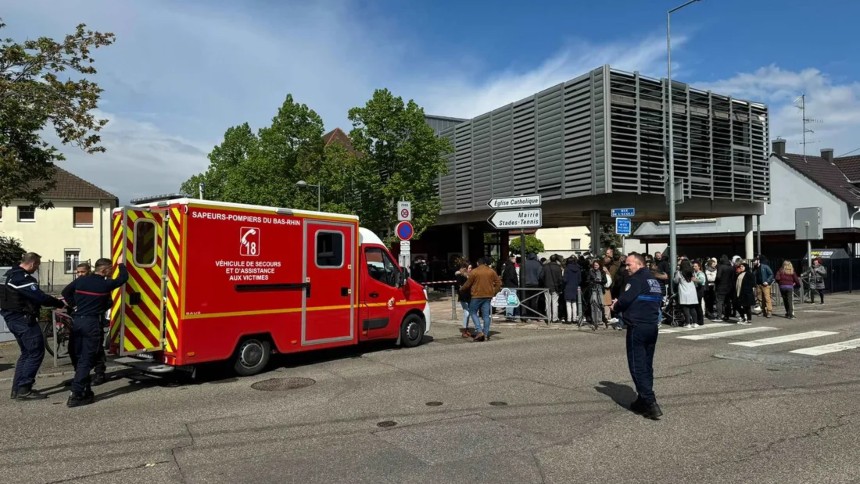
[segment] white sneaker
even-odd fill
[[[690,324],[685,324],[684,323],[683,328],[687,328],[688,329],[692,327]]]
[[[612,324],[615,324],[619,322],[618,318],[612,317],[609,322]]]
[[[751,325],[751,322],[745,319],[741,319],[743,320],[739,320],[737,324],[744,325]]]

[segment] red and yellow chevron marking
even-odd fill
[[[122,288],[113,291],[112,296],[112,302],[110,314],[109,339],[112,352],[117,352],[119,345],[119,338],[121,322],[122,294]],[[112,232],[111,255],[113,261],[115,264],[122,252],[123,233],[121,224],[123,217],[122,213],[114,213],[112,221]],[[119,274],[119,270],[116,265],[112,274],[112,278],[117,278]]]
[[[152,267],[139,267],[134,263],[127,263],[129,278],[125,294],[140,293],[140,304],[124,304],[124,328],[122,336],[122,348],[125,353],[162,348],[162,306],[163,244],[164,230],[162,213],[142,211],[128,211],[125,229],[126,261],[133,261],[136,242],[141,245],[141,251],[137,255],[145,258],[155,251]],[[149,219],[155,222],[154,230],[143,229],[141,225],[135,226],[135,222],[140,219]]]
[[[165,325],[167,336],[165,343],[165,353],[175,353],[178,348],[178,339],[179,317],[180,312],[179,303],[180,260],[182,237],[182,214],[180,208],[171,208],[167,234],[167,271]]]

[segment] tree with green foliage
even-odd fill
[[[76,146],[88,153],[105,152],[98,133],[107,123],[107,119],[99,119],[94,115],[102,89],[87,77],[96,74],[91,50],[112,44],[115,38],[113,33],[103,33],[87,30],[85,24],[80,24],[73,33],[58,41],[45,37],[18,43],[9,37],[0,41],[0,206],[7,206],[13,199],[25,199],[42,208],[49,208],[53,205],[41,196],[54,185],[55,162],[65,159],[57,148],[43,138],[47,126],[51,125],[60,143]],[[0,29],[6,26],[0,18]]]
[[[534,235],[525,235],[526,253],[532,253],[537,254],[545,251],[544,243]],[[510,241],[509,245],[509,249],[512,254],[522,255],[520,237],[518,236],[513,236]]]
[[[254,133],[248,123],[229,128],[221,144],[215,147],[209,155],[210,165],[204,173],[195,175],[181,185],[181,190],[186,194],[197,195],[199,182],[204,184],[204,198],[230,202],[274,206],[316,209],[316,191],[302,190],[296,186],[296,182],[303,179],[312,184],[319,184],[319,168],[325,154],[322,140],[323,123],[319,115],[307,106],[294,101],[292,95],[288,95],[270,125]]]
[[[26,251],[21,245],[20,241],[14,238],[0,235],[0,266],[11,266],[18,265],[21,261],[22,257]]]
[[[416,238],[435,222],[441,209],[441,204],[436,185],[440,176],[447,171],[446,156],[452,149],[448,140],[437,136],[426,122],[423,109],[412,100],[405,102],[386,89],[378,89],[364,107],[357,107],[349,110],[349,118],[353,125],[350,137],[355,148],[359,154],[355,160],[355,172],[352,180],[354,193],[359,197],[359,213],[363,225],[383,236],[389,244],[394,241],[393,229],[397,222],[396,205],[401,199],[412,202],[413,220]]]

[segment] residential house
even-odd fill
[[[101,257],[109,256],[111,226],[110,222],[111,212],[119,204],[116,196],[57,166],[55,174],[56,185],[44,194],[45,199],[52,202],[54,207],[50,209],[36,208],[24,200],[13,200],[10,206],[0,207],[0,234],[18,239],[25,250],[38,253],[43,257],[39,277],[43,289],[55,291],[73,279],[75,265],[81,261],[94,261]]]
[[[756,252],[760,252],[773,261],[788,259],[800,263],[807,253],[807,241],[796,240],[795,221],[795,210],[799,208],[821,207],[824,239],[811,242],[813,249],[843,249],[856,256],[855,245],[860,242],[860,182],[860,156],[834,157],[832,149],[822,149],[820,156],[785,153],[785,140],[774,140],[770,160],[771,201],[766,205],[766,213],[760,217],[755,237],[761,239],[761,247],[756,242]],[[743,254],[744,242],[744,217],[718,218],[680,221],[676,228],[680,253],[693,257],[698,257]],[[647,222],[641,225],[633,237],[648,243],[664,243],[668,240],[669,227],[668,222],[653,223]],[[845,289],[850,287],[847,266],[840,276],[844,281]]]

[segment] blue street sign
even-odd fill
[[[397,224],[395,231],[398,237],[402,241],[408,241],[413,237],[414,233],[414,229],[411,223],[407,221],[402,221]]]
[[[635,208],[616,208],[611,210],[611,217],[615,218],[622,217],[631,218],[635,216]]]
[[[628,218],[616,218],[616,235],[624,235],[626,236],[631,235],[631,220]]]

